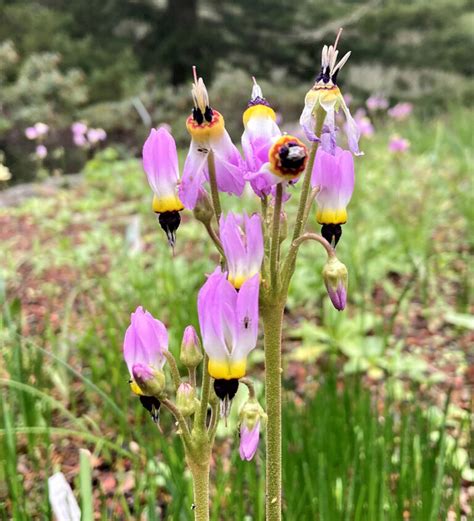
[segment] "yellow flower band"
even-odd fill
[[[345,208],[341,208],[339,209],[321,209],[323,210],[318,209],[316,215],[317,222],[320,224],[343,224],[347,222],[347,212]]]
[[[253,105],[246,109],[243,115],[243,121],[244,127],[248,122],[252,118],[260,118],[258,117],[264,118],[268,117],[275,121],[276,119],[276,115],[273,109],[267,105],[261,104],[256,104],[258,105]]]
[[[133,379],[131,382],[130,380],[130,388],[133,393],[139,396],[144,396],[144,394],[138,385]]]
[[[216,379],[223,379],[227,380],[236,379],[242,378],[246,373],[246,359],[237,361],[227,360],[216,360],[210,359],[208,365],[208,371],[210,376]]]
[[[210,122],[205,120],[199,124],[191,114],[186,121],[186,127],[192,138],[198,141],[206,141],[211,138],[219,137],[224,131],[224,126],[225,124],[223,116],[216,110],[212,108],[212,118]]]
[[[155,194],[153,198],[152,207],[153,211],[157,213],[161,213],[179,211],[183,210],[184,206],[177,195],[172,195],[158,198]]]

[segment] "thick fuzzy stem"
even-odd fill
[[[189,462],[189,466],[191,471],[193,482],[193,488],[194,498],[193,503],[194,517],[195,521],[209,521],[209,456],[206,461],[200,464],[190,461]]]
[[[266,521],[281,521],[281,511],[282,505],[281,501],[282,461],[281,428],[281,353],[283,310],[283,304],[277,301],[270,302],[263,306],[262,313],[264,332],[265,366],[266,410],[268,417],[266,432],[267,441],[266,448]]]

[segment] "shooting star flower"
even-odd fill
[[[154,193],[152,207],[154,212],[158,214],[158,220],[168,239],[170,246],[174,247],[176,240],[176,231],[180,224],[181,218],[179,213],[184,207],[177,194],[177,188],[179,177],[178,157],[175,142],[172,136],[164,127],[157,129],[152,129],[143,147],[143,167],[146,173],[149,184]]]
[[[219,191],[241,196],[245,183],[243,161],[225,128],[224,118],[219,112],[210,106],[208,93],[202,78],[197,78],[196,68],[194,66],[194,83],[192,89],[192,94],[194,102],[194,107],[192,113],[186,121],[186,127],[192,138],[188,155],[185,162],[181,183],[179,187],[179,195],[186,208],[193,209],[198,199],[200,189],[206,180],[209,180],[208,159],[212,153],[211,157],[214,161],[217,187]]]
[[[322,140],[322,147],[328,152],[334,154],[336,147],[336,135],[335,114],[341,107],[346,117],[345,129],[350,150],[356,155],[361,155],[358,145],[360,134],[358,127],[351,115],[349,109],[337,84],[337,78],[340,71],[352,53],[348,51],[338,63],[337,44],[342,30],[340,30],[336,39],[334,46],[324,46],[322,52],[322,66],[313,86],[305,96],[305,105],[300,118],[300,123],[309,139],[313,141],[320,140],[322,136],[316,136],[314,130],[321,122],[316,121],[318,117],[325,117],[322,125],[323,132],[327,132],[330,138],[329,140]]]

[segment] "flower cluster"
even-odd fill
[[[84,148],[89,148],[96,145],[101,142],[106,140],[107,135],[104,129],[100,128],[89,128],[85,123],[78,121],[71,125],[72,138],[74,143],[77,147]]]
[[[174,248],[183,210],[192,210],[195,217],[204,224],[220,255],[220,262],[204,282],[198,294],[197,306],[201,340],[191,325],[184,331],[179,360],[188,370],[189,380],[183,382],[172,353],[168,353],[168,337],[164,325],[139,307],[133,315],[124,339],[124,356],[129,370],[131,388],[156,420],[160,404],[164,404],[176,415],[186,445],[186,436],[199,436],[205,426],[212,437],[217,421],[214,414],[207,425],[207,399],[211,380],[216,399],[220,401],[220,416],[227,417],[233,399],[242,382],[249,388],[249,398],[240,411],[240,457],[251,461],[257,450],[261,429],[268,417],[258,402],[252,385],[247,377],[249,353],[257,347],[262,302],[273,299],[280,306],[292,272],[294,257],[300,242],[314,236],[326,249],[329,256],[322,275],[334,308],[341,310],[346,306],[348,269],[336,258],[335,249],[347,219],[347,209],[354,187],[354,155],[361,155],[358,145],[360,126],[353,118],[337,84],[337,76],[351,53],[338,60],[337,38],[335,44],[323,48],[321,70],[306,97],[300,123],[311,143],[311,152],[300,138],[280,131],[275,112],[254,77],[248,104],[243,113],[242,155],[234,144],[226,129],[223,115],[212,105],[204,82],[193,67],[192,110],[185,123],[190,136],[190,147],[180,176],[176,144],[167,126],[152,129],[143,147],[143,166],[152,194],[152,208],[170,244]],[[284,205],[289,197],[289,189],[303,177],[299,216],[285,264],[280,257],[286,235],[282,230],[286,217]],[[262,214],[223,212],[220,203],[220,193],[241,196],[247,183],[261,202]],[[317,203],[316,220],[321,226],[322,236],[302,233],[315,198]],[[176,407],[168,401],[162,368],[168,360],[176,395]],[[337,140],[336,114],[340,107],[345,115],[346,151]],[[196,391],[196,369],[204,358],[205,367],[200,399]],[[197,430],[189,430],[186,417],[193,416]],[[77,122],[76,134],[84,135],[86,129]]]

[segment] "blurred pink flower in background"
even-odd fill
[[[370,119],[367,115],[365,109],[358,109],[354,115],[354,119],[359,129],[361,136],[366,137],[370,137],[374,134],[375,130],[373,125]]]
[[[86,124],[82,122],[76,122],[71,125],[71,129],[74,135],[83,135],[87,132],[88,128]]]
[[[38,135],[38,134],[35,127],[29,127],[25,130],[25,134],[28,139],[33,140],[37,139]]]
[[[388,115],[394,119],[401,121],[409,117],[413,110],[413,104],[408,102],[402,102],[397,104],[388,110]]]
[[[393,153],[403,153],[407,151],[410,147],[410,143],[408,140],[401,137],[397,135],[393,135],[390,139],[388,147],[389,151]]]
[[[95,144],[106,139],[107,135],[104,129],[100,128],[92,128],[87,131],[87,137],[88,141],[92,144]]]
[[[349,93],[345,93],[343,96],[345,102],[347,106],[350,106],[353,100],[353,98],[352,94]]]
[[[35,153],[38,159],[43,159],[47,156],[48,152],[46,146],[42,145],[38,145],[36,148]]]
[[[35,140],[42,136],[46,135],[49,129],[49,126],[44,123],[40,122],[37,122],[34,126],[26,128],[25,133],[26,137],[31,140]]]
[[[389,105],[388,101],[385,97],[381,95],[373,94],[366,101],[366,105],[368,109],[370,112],[374,112],[378,110],[385,110],[387,109]]]

